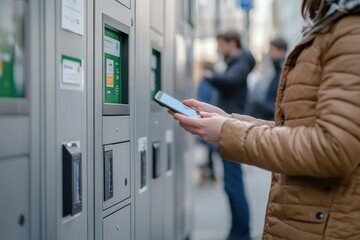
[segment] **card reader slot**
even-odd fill
[[[161,169],[160,152],[160,142],[155,142],[152,144],[152,148],[153,154],[152,152],[153,173],[153,179],[160,177],[161,173]]]

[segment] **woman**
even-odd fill
[[[355,13],[359,12],[360,0],[347,1],[303,0],[302,15],[311,19],[314,25],[306,30],[305,36],[288,57],[285,63],[278,90],[274,123],[236,114],[230,115],[215,107],[195,100],[186,100],[184,103],[198,110],[203,118],[195,119],[170,112],[185,130],[200,136],[209,143],[219,143],[223,158],[256,166],[274,172],[271,187],[263,236],[264,239],[360,239],[360,16]]]

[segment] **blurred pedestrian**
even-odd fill
[[[266,216],[263,239],[359,239],[360,233],[360,73],[360,0],[341,0],[337,1],[315,0],[303,0],[302,7],[303,16],[310,19],[312,23],[304,32],[304,37],[286,59],[278,90],[274,122],[262,120],[243,115],[234,114],[230,115],[218,108],[195,100],[186,100],[184,103],[199,110],[203,118],[199,119],[190,118],[183,115],[170,112],[183,128],[192,133],[197,134],[209,142],[220,144],[222,156],[226,159],[252,165],[272,171],[273,175]]]
[[[268,120],[274,120],[275,105],[278,86],[283,64],[284,62],[287,51],[287,43],[284,39],[280,38],[275,38],[270,43],[270,47],[268,55],[272,63],[274,71],[274,74],[266,90],[264,97],[259,98],[255,101],[251,103],[248,103],[246,114],[254,117],[263,119]]]
[[[217,34],[218,51],[223,57],[227,65],[227,70],[223,73],[218,73],[210,71],[204,71],[204,78],[218,91],[218,95],[216,103],[217,106],[230,112],[243,113],[245,106],[245,100],[247,97],[247,75],[251,72],[255,65],[255,60],[250,52],[242,48],[240,34],[235,31],[225,31],[227,32]],[[224,177],[224,188],[228,197],[231,213],[232,225],[227,239],[249,239],[249,209],[243,181],[241,164],[232,162],[223,159]]]
[[[217,180],[215,173],[213,154],[217,151],[215,151],[215,146],[212,144],[210,144],[200,138],[199,139],[199,143],[203,144],[206,148],[207,152],[207,158],[205,164],[203,164],[200,168],[200,176],[202,181],[209,179],[211,181],[215,183]],[[198,87],[197,96],[199,100],[200,101],[211,104],[215,101],[214,100],[216,93],[214,88],[205,78],[201,78],[200,82]],[[211,62],[203,62],[202,65],[202,71],[213,71],[213,63]]]

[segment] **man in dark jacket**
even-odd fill
[[[269,85],[265,94],[264,98],[261,98],[261,101],[257,101],[248,104],[250,105],[247,108],[246,114],[250,115],[254,117],[263,119],[268,120],[274,120],[275,104],[279,80],[282,70],[282,66],[286,56],[287,48],[287,44],[285,40],[281,38],[275,38],[270,43],[270,47],[268,55],[272,62],[274,70],[274,75]]]
[[[217,35],[218,49],[219,54],[221,54],[226,62],[228,67],[224,73],[213,73],[215,74],[205,73],[206,78],[218,91],[219,95],[218,97],[217,106],[221,108],[226,112],[243,113],[247,97],[247,77],[254,67],[256,62],[254,58],[250,52],[243,49],[241,44],[239,32],[234,31],[228,31]]]
[[[251,53],[242,48],[239,32],[233,31],[228,31],[217,35],[218,51],[224,58],[228,66],[226,71],[221,74],[218,73],[204,72],[204,76],[210,84],[218,90],[217,106],[227,112],[243,114],[247,97],[247,77],[254,67],[256,62]],[[249,210],[243,183],[241,166],[237,163],[227,161],[223,160],[224,170],[224,188],[228,196],[232,217],[232,226],[229,234],[228,239],[250,239],[249,232]]]

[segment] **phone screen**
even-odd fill
[[[185,115],[196,118],[200,118],[200,117],[196,112],[195,110],[183,104],[183,103],[176,99],[164,93],[162,93],[161,97],[159,100],[159,101],[172,108],[176,111]]]

